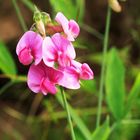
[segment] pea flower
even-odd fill
[[[79,75],[79,78],[85,80],[89,80],[93,79],[93,75],[94,76],[92,71],[88,64],[86,63],[84,63],[82,64],[74,60],[72,62],[72,68],[73,66]]]
[[[58,12],[55,18],[56,21],[61,25],[63,29],[65,34],[66,34],[68,40],[70,41],[74,41],[77,36],[79,35],[80,29],[78,24],[73,20],[72,19],[68,21],[68,19],[60,12]]]
[[[87,80],[93,79],[94,75],[88,64],[84,63],[82,64],[74,60],[72,60],[71,66],[65,67],[61,67],[58,69],[62,71],[64,75],[62,79],[61,79],[59,83],[64,87],[71,89],[76,89],[80,88],[80,79]]]
[[[47,95],[48,92],[52,94],[54,94],[58,91],[57,90],[55,86],[57,84],[59,84],[59,82],[62,78],[63,77],[63,73],[60,71],[47,66],[42,62],[37,65],[32,64],[29,69],[27,81],[29,87],[33,92],[38,93],[40,92],[44,94],[45,95]]]
[[[46,65],[52,67],[54,67],[56,63],[61,66],[66,66],[70,65],[72,58],[73,60],[76,56],[76,54],[73,46],[70,41],[69,41],[65,38],[59,33],[54,34],[50,39],[50,37],[46,37],[43,42],[43,51],[42,56],[43,54],[43,60]]]
[[[44,13],[40,13],[40,11],[36,11],[39,12],[39,21],[38,20],[38,14],[34,15],[35,22],[37,26],[35,31],[38,31],[36,32],[32,31],[28,31],[24,33],[24,34],[19,41],[17,45],[16,52],[18,56],[19,60],[23,65],[27,65],[31,64],[28,74],[27,78],[27,82],[28,86],[32,91],[36,93],[40,92],[44,94],[45,95],[47,95],[47,93],[55,94],[57,91],[56,85],[59,85],[69,89],[76,89],[80,88],[80,81],[81,79],[86,80],[93,79],[94,75],[91,69],[88,64],[84,63],[82,64],[78,62],[75,60],[76,56],[75,50],[73,46],[71,41],[74,41],[77,36],[78,36],[80,31],[79,26],[74,20],[67,20],[67,19],[63,14],[59,12],[56,16],[55,20],[59,23],[59,25],[55,25],[50,19],[49,22],[45,22],[45,23],[42,21],[42,14]],[[44,23],[45,24],[46,23],[47,30],[45,32],[44,28],[38,28],[41,27],[45,27]],[[37,24],[38,22],[42,24]],[[35,62],[32,64],[30,63]],[[47,37],[46,35],[47,32]]]
[[[42,45],[43,39],[39,34],[32,31],[28,31],[24,33],[24,34],[19,41],[16,48],[16,52],[18,56],[19,60],[23,65],[27,65],[31,64],[34,59],[35,63],[36,64],[37,64],[41,61],[42,57]]]

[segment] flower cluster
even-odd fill
[[[30,68],[29,69],[27,80],[28,85],[31,90],[36,93],[41,92],[45,95],[48,93],[54,94],[57,92],[56,85],[58,85],[71,89],[76,89],[80,88],[80,79],[88,80],[89,79],[93,79],[93,73],[89,66],[85,63],[81,64],[75,60],[76,55],[75,50],[72,43],[79,34],[80,30],[79,25],[73,20],[68,20],[63,14],[59,12],[56,16],[55,18],[55,22],[56,22],[53,27],[53,30],[55,27],[59,27],[60,31],[55,30],[51,35],[48,34],[44,36],[41,35],[41,33],[33,31],[28,31],[22,36],[17,45],[16,52],[18,56],[19,60],[23,65],[27,65],[31,64]],[[49,30],[49,26],[46,30],[50,31],[52,28]]]

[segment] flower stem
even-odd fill
[[[8,83],[3,86],[0,90],[0,95],[6,91],[4,90],[6,90],[10,87],[16,82],[13,81],[9,81]]]
[[[12,0],[12,2],[16,12],[18,18],[22,28],[24,32],[27,31],[27,27],[24,20],[19,8],[17,4],[17,1],[16,0]]]
[[[86,24],[81,23],[80,25],[81,27],[82,28],[87,32],[93,35],[97,38],[101,40],[103,40],[103,35],[95,29]]]
[[[62,87],[60,87],[62,97],[65,109],[66,109],[67,114],[67,118],[70,126],[71,132],[72,140],[76,140],[76,139],[73,127],[72,122],[71,116],[69,110],[66,97],[64,91]]]
[[[97,119],[96,126],[97,128],[100,124],[101,116],[102,106],[103,92],[104,88],[105,72],[106,61],[107,51],[109,36],[110,21],[111,17],[111,10],[109,6],[108,7],[106,22],[105,33],[103,44],[103,56],[102,60],[101,75],[100,84],[99,91],[99,95],[98,104]]]

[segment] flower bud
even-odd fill
[[[49,14],[45,12],[41,12],[42,18],[42,22],[43,20],[44,25],[46,25],[51,22],[51,19]]]
[[[108,2],[110,6],[112,9],[113,10],[116,12],[121,12],[122,9],[118,1],[119,0],[108,0]]]
[[[33,18],[35,22],[36,27],[38,31],[41,35],[45,36],[45,28],[44,23],[42,17],[43,17],[41,12],[39,11],[37,7],[35,7],[35,10]]]
[[[45,37],[46,36],[45,33],[45,28],[44,24],[42,20],[41,20],[37,22],[36,23],[36,27],[40,34],[44,36]]]

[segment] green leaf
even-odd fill
[[[89,93],[94,94],[95,93],[97,89],[96,88],[96,83],[95,79],[93,80],[82,80],[81,83],[81,89]]]
[[[70,19],[74,19],[76,20],[78,16],[79,21],[81,21],[83,17],[84,13],[84,0],[78,0],[74,1],[70,0],[50,0],[50,2],[55,12],[55,13],[60,12],[62,12],[66,17]]]
[[[72,118],[76,124],[80,131],[82,133],[86,140],[90,140],[91,136],[91,134],[87,127],[86,126],[83,121],[77,114],[74,109],[69,105],[71,104],[68,104],[68,106],[70,113],[72,117]],[[60,95],[61,95],[60,90],[56,95],[57,99],[62,106],[65,107],[63,105],[63,101]],[[66,94],[65,92],[64,94]]]
[[[96,64],[101,64],[102,60],[102,53],[100,52],[98,53],[94,53],[94,56],[93,54],[86,56],[87,59],[91,61],[98,63]],[[119,55],[122,56],[120,57],[124,59],[122,60],[127,62],[129,59],[128,60],[129,54],[129,49],[130,51],[129,46],[127,46],[127,47],[120,50],[119,51]],[[108,53],[107,54],[108,56]]]
[[[85,0],[76,0],[76,3],[78,11],[77,17],[78,19],[77,20],[81,23],[82,20],[84,16],[85,10]]]
[[[117,50],[113,48],[109,53],[107,67],[106,80],[105,85],[107,97],[107,101],[110,109],[114,117],[118,120],[122,119],[122,118],[124,114],[124,101],[125,91],[125,87],[124,83],[125,83],[124,77],[125,79],[125,71],[124,66],[120,57],[118,56],[117,51]]]
[[[92,140],[107,140],[111,131],[110,127],[109,126],[109,119],[107,119],[102,126],[100,126],[97,128],[96,129],[93,133],[92,138]]]
[[[89,55],[87,56],[89,60],[97,63],[97,64],[101,64],[102,60],[102,53],[94,53],[94,55],[92,54],[93,55]]]
[[[0,42],[0,68],[2,72],[8,75],[8,74],[11,75],[15,75],[17,73],[16,66],[12,57],[9,51],[4,44],[5,43]]]
[[[85,140],[85,138],[81,133],[78,128],[75,128],[74,130],[76,138],[76,140]]]
[[[126,109],[124,110],[126,110],[126,114],[129,112],[132,106],[135,101],[136,99],[137,101],[137,98],[140,93],[140,72],[137,76],[132,88],[128,96],[127,101]]]

